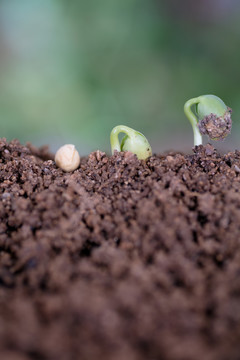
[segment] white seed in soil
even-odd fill
[[[78,152],[73,144],[67,144],[59,148],[55,155],[55,159],[56,165],[66,172],[75,171],[73,170],[77,169],[80,163],[80,157]]]

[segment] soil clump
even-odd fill
[[[222,140],[226,137],[231,133],[232,123],[231,114],[232,110],[228,107],[228,111],[226,111],[225,115],[221,117],[217,117],[215,114],[211,113],[210,115],[206,116],[201,120],[199,121],[198,126],[199,130],[202,135],[208,135],[210,139],[217,140]]]
[[[240,151],[221,155],[210,145],[196,147],[191,155],[172,152],[151,157],[146,161],[139,161],[131,152],[117,153],[110,157],[97,150],[81,161],[80,167],[72,173],[65,173],[56,166],[46,148],[36,149],[30,145],[22,146],[17,140],[7,143],[5,139],[0,139],[0,360],[90,360],[94,359],[105,360],[239,360],[240,348]]]

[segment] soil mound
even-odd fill
[[[110,157],[98,150],[81,161],[80,168],[72,173],[66,173],[57,168],[46,148],[36,149],[29,145],[25,148],[16,141],[8,143],[1,138],[0,146],[0,360],[91,360],[96,359],[113,360],[239,360],[240,344],[240,151],[221,156],[211,145],[196,147],[190,156],[177,153],[155,156],[146,161],[140,161],[131,153],[117,153]]]

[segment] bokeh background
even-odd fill
[[[189,98],[204,94],[211,93],[218,95],[234,110],[232,135],[222,143],[215,143],[216,148],[231,150],[240,146],[240,2],[236,0],[119,0],[0,0],[0,136],[8,139],[19,138],[21,142],[31,141],[35,145],[49,144],[52,152],[65,143],[74,143],[82,155],[97,149],[110,152],[109,137],[110,131],[115,125],[124,124],[143,132],[151,143],[155,152],[172,149],[190,152],[193,145],[192,129],[183,113],[183,105]]]

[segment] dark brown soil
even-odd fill
[[[30,146],[24,148],[16,141],[8,143],[3,138],[0,143],[0,359],[5,360],[87,360],[240,360],[240,151],[221,156],[210,145],[196,147],[192,156],[173,153],[151,157],[147,162],[139,161],[130,153],[118,153],[110,157],[99,151],[91,154],[83,160],[79,169],[72,173],[65,173],[56,167],[52,160],[42,161],[50,156],[45,149],[38,150]]]

